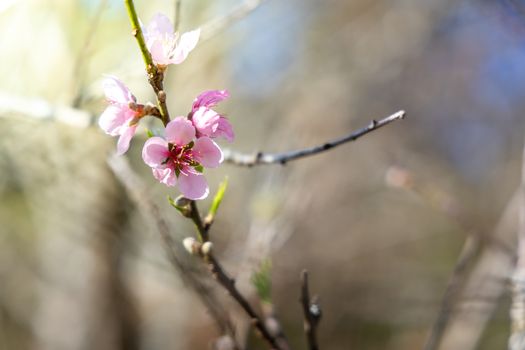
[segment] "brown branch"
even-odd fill
[[[437,349],[446,327],[457,296],[462,284],[467,268],[477,252],[480,244],[480,240],[477,234],[470,234],[466,239],[451,276],[450,278],[441,302],[439,313],[424,347],[425,350],[432,350]]]
[[[310,297],[308,281],[308,274],[307,270],[303,270],[301,274],[301,296],[300,300],[302,305],[304,318],[304,331],[307,339],[308,349],[311,350],[318,350],[319,348],[317,340],[316,332],[319,321],[321,316],[321,312],[317,303],[313,301]]]
[[[231,296],[241,307],[249,317],[253,325],[259,332],[262,337],[276,350],[284,350],[280,345],[277,340],[268,329],[263,320],[254,310],[245,297],[240,293],[235,284],[235,280],[228,275],[211,251],[205,253],[201,250],[200,255],[207,264],[213,276],[222,287],[227,290]],[[190,204],[191,211],[189,216],[192,220],[197,228],[200,237],[203,242],[209,242],[209,238],[208,231],[202,219],[195,201],[191,201]]]
[[[369,125],[353,132],[343,137],[313,147],[282,153],[266,153],[260,152],[253,154],[243,154],[227,150],[224,151],[225,161],[240,166],[251,166],[267,164],[279,164],[284,165],[291,161],[318,154],[324,152],[341,145],[355,140],[369,133],[395,121],[405,118],[405,111],[401,110],[385,118],[378,121],[373,120]]]
[[[228,316],[229,313],[224,308],[211,289],[180,260],[176,253],[179,246],[173,239],[169,232],[169,228],[158,207],[149,196],[149,192],[141,180],[131,168],[125,157],[112,156],[107,162],[115,175],[124,186],[130,197],[143,215],[148,219],[161,237],[165,251],[172,266],[181,278],[190,288],[194,290],[205,306],[221,332],[228,335],[234,340],[235,330]],[[236,349],[240,348],[236,344]]]

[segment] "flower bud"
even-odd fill
[[[184,247],[190,254],[194,255],[198,254],[200,248],[200,244],[195,238],[191,237],[187,237],[182,242]]]
[[[208,242],[210,241],[206,242],[202,245],[201,250],[202,254],[207,255],[209,255],[211,253],[213,245],[212,242]]]

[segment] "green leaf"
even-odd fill
[[[208,216],[214,218],[222,201],[228,185],[228,178],[226,177],[221,183],[214,198],[210,208],[209,211]]]
[[[251,277],[251,282],[255,289],[258,295],[262,302],[271,303],[271,261],[267,258],[261,265],[259,271],[254,272]]]
[[[155,136],[151,130],[147,129],[146,130],[146,131],[148,138],[154,137]]]

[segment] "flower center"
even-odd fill
[[[174,168],[176,172],[183,172],[186,167],[197,167],[201,165],[195,160],[192,148],[193,144],[191,142],[190,144],[183,146],[174,145],[170,145],[171,149],[170,148],[170,153],[166,161],[170,165]]]

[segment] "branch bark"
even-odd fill
[[[405,118],[406,112],[402,110],[378,121],[372,120],[369,125],[340,138],[326,142],[320,145],[308,148],[292,151],[280,153],[268,153],[258,152],[254,154],[243,154],[227,150],[224,151],[224,160],[235,165],[252,167],[256,165],[279,164],[284,165],[289,162],[306,157],[315,155],[324,152],[341,145],[355,140],[369,133],[393,122]]]

